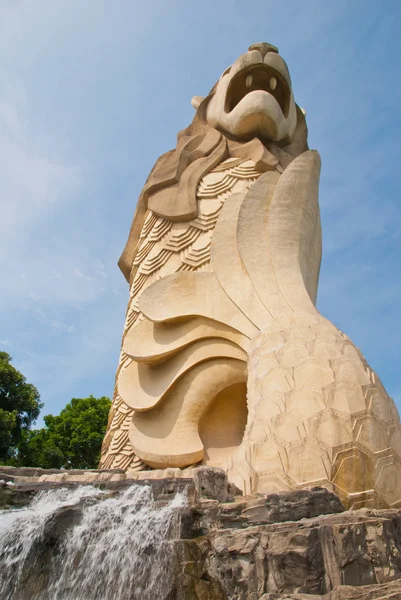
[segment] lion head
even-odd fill
[[[192,100],[196,113],[191,125],[179,133],[176,148],[161,156],[153,168],[140,195],[127,243],[118,264],[128,281],[144,218],[148,209],[166,219],[176,221],[187,221],[197,217],[196,191],[202,177],[225,159],[231,157],[240,157],[246,160],[252,159],[260,171],[272,170],[279,164],[284,170],[292,160],[307,149],[307,130],[304,115],[294,101],[288,68],[275,46],[263,42],[253,45],[224,72],[206,98],[196,96]]]
[[[295,131],[297,120],[297,111],[292,91],[290,75],[286,64],[275,46],[265,43],[260,43],[250,46],[249,51],[239,57],[230,68],[226,69],[215,87],[214,92],[208,104],[206,113],[207,123],[213,127],[235,139],[247,140],[257,137],[267,143],[274,142],[281,144],[289,143]]]

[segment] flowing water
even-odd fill
[[[180,509],[185,505],[185,494],[177,494],[169,503],[154,503],[151,487],[135,484],[114,496],[91,486],[81,486],[74,489],[61,488],[40,493],[25,510],[0,510],[0,600],[157,600],[165,598],[171,584],[172,570],[172,540],[177,533]]]

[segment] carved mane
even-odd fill
[[[214,92],[214,87],[209,96],[202,101],[191,124],[185,129],[178,133],[176,148],[162,155],[156,162],[146,182],[138,200],[128,239],[118,263],[125,277],[129,281],[132,265],[137,250],[137,246],[147,209],[170,221],[188,221],[197,217],[197,208],[196,193],[198,185],[203,176],[224,160],[230,157],[241,158],[254,161],[257,169],[263,172],[275,169],[279,164],[282,170],[298,155],[308,149],[306,121],[301,111],[297,106],[297,127],[291,144],[282,147],[272,144],[264,144],[259,138],[254,138],[250,141],[239,141],[230,139],[224,134],[208,125],[206,119],[207,105]]]

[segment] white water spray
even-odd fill
[[[165,598],[171,586],[172,568],[172,548],[170,540],[177,534],[180,508],[185,505],[185,494],[177,494],[170,502],[158,507],[154,500],[150,486],[134,485],[110,498],[110,492],[103,492],[91,486],[79,487],[73,490],[63,488],[42,493],[24,510],[0,511],[0,599],[5,600],[149,600]],[[43,559],[43,548],[47,557],[45,565]]]

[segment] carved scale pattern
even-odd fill
[[[124,329],[123,340],[130,329],[144,319],[139,309],[139,299],[143,290],[154,282],[172,273],[179,271],[211,271],[210,254],[211,239],[222,207],[227,199],[234,193],[247,191],[262,173],[255,168],[255,164],[252,160],[245,161],[241,158],[231,158],[224,161],[203,177],[197,189],[198,217],[192,221],[177,223],[162,218],[149,211],[145,219],[138,244],[138,249],[132,266],[130,295]],[[134,453],[128,438],[128,431],[134,410],[126,405],[118,393],[116,384],[112,407],[110,413],[107,434],[103,444],[101,462],[101,468],[113,468],[143,470],[148,468]],[[133,360],[122,350],[116,377],[116,383],[121,373]]]

